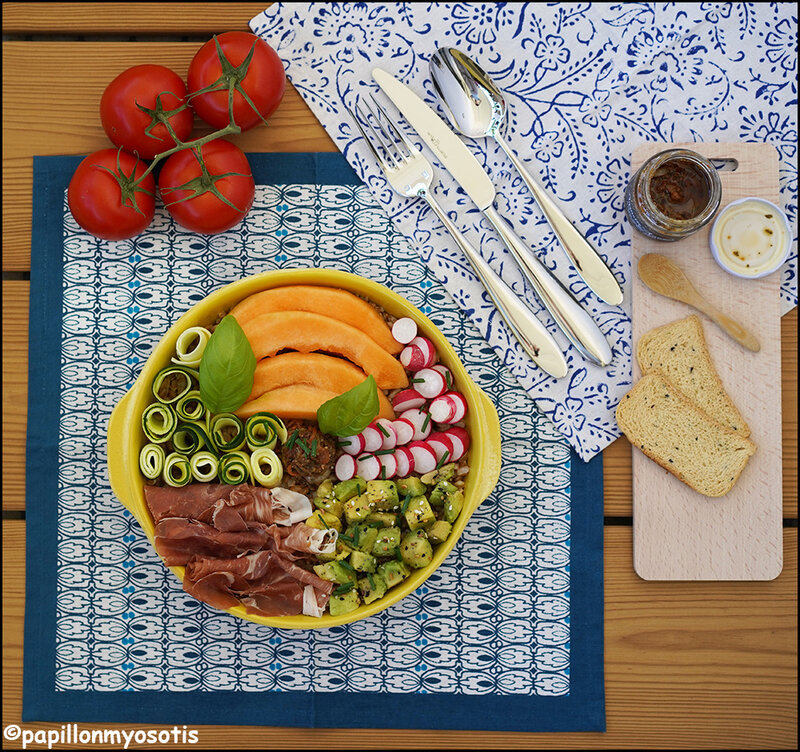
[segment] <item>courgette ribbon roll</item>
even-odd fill
[[[247,419],[245,426],[246,444],[251,451],[261,447],[274,449],[279,439],[284,443],[287,438],[287,432],[284,424],[278,417],[271,413],[261,412],[253,415]]]
[[[177,357],[172,357],[172,362],[176,364],[195,368],[199,367],[203,353],[207,344],[211,337],[211,333],[203,327],[198,326],[189,328],[180,334],[176,343],[176,353]]]
[[[220,481],[225,484],[234,485],[245,483],[250,479],[250,459],[247,454],[241,451],[233,451],[226,454],[220,459],[218,471]]]
[[[189,392],[195,389],[199,381],[199,373],[195,370],[179,365],[173,365],[162,369],[155,377],[152,387],[153,394],[158,401],[165,404],[172,404]]]
[[[142,415],[142,424],[143,430],[149,441],[156,443],[164,443],[171,437],[177,425],[177,417],[173,409],[168,405],[160,403],[152,403],[145,408]]]
[[[221,452],[229,452],[241,449],[245,443],[245,432],[244,425],[241,420],[234,413],[220,413],[211,419],[209,432],[211,440],[216,448]]]
[[[201,399],[199,390],[191,390],[178,399],[174,404],[174,408],[179,418],[184,421],[198,421],[203,420],[206,416],[207,410]]]
[[[200,451],[190,456],[190,466],[192,474],[195,480],[199,482],[209,482],[214,479],[217,475],[219,467],[219,458],[210,451]]]
[[[166,455],[163,447],[158,444],[152,443],[148,443],[142,449],[139,456],[139,465],[141,473],[148,479],[153,480],[159,477],[163,470]]]
[[[163,479],[167,485],[174,487],[180,487],[189,483],[192,478],[191,466],[188,458],[184,455],[177,452],[173,452],[166,456],[162,475]]]
[[[280,483],[283,477],[283,467],[278,455],[270,448],[264,447],[254,449],[249,458],[250,463],[250,467],[253,479],[262,486],[269,488],[274,488]]]
[[[172,444],[174,449],[179,452],[190,456],[204,447],[214,448],[209,446],[210,441],[202,426],[196,423],[179,423],[171,438]]]

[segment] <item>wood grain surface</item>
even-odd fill
[[[797,740],[797,396],[797,309],[781,320],[783,435],[784,570],[775,581],[759,583],[645,582],[633,572],[631,542],[631,447],[621,438],[604,451],[606,530],[605,579],[607,734],[494,734],[469,732],[318,730],[251,727],[201,727],[199,748],[248,749],[481,748],[643,749],[794,748]],[[35,365],[36,343],[27,343],[30,248],[32,159],[34,154],[83,154],[109,145],[98,121],[98,102],[104,86],[125,67],[145,61],[170,65],[183,75],[203,36],[226,30],[246,30],[248,20],[263,7],[256,3],[108,3],[98,4],[68,3],[4,3],[3,8],[3,386],[4,516],[24,515],[24,454],[28,357]],[[3,572],[3,724],[20,723],[21,711],[25,519],[4,519]],[[333,144],[292,86],[269,125],[244,134],[239,142],[246,151],[333,151]],[[24,724],[31,730],[60,728],[60,723]],[[146,724],[110,725],[115,728],[147,728]],[[6,748],[20,748],[20,743],[4,742]]]

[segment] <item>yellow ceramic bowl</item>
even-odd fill
[[[266,289],[297,284],[335,287],[353,292],[371,300],[396,317],[409,317],[415,320],[421,333],[434,343],[441,362],[450,369],[468,404],[466,425],[471,441],[469,452],[470,471],[466,479],[464,508],[456,521],[449,539],[435,550],[433,561],[428,567],[416,571],[382,599],[341,616],[310,617],[306,616],[262,617],[248,614],[242,605],[228,610],[232,615],[272,627],[295,629],[326,628],[366,618],[396,603],[419,587],[444,560],[457,542],[471,515],[493,490],[499,477],[501,454],[499,421],[495,407],[470,378],[449,342],[425,315],[403,298],[380,284],[349,273],[323,269],[299,269],[270,272],[242,279],[211,294],[184,314],[167,332],[148,360],[135,384],[114,409],[108,426],[108,467],[112,490],[139,523],[150,541],[154,545],[154,524],[144,498],[144,480],[138,465],[139,454],[146,441],[141,425],[141,413],[152,400],[151,384],[159,370],[169,364],[180,333],[189,327],[208,324],[247,296]],[[171,567],[174,574],[183,581],[184,567]]]

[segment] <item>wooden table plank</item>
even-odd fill
[[[796,640],[797,636],[797,529],[784,530],[786,568],[776,581],[760,583],[648,583],[639,579],[631,569],[631,529],[617,527],[605,529],[606,614],[605,651],[608,732],[604,734],[548,734],[405,731],[380,730],[381,748],[511,748],[696,748],[793,748],[797,732]],[[3,724],[20,723],[21,691],[25,523],[7,520],[3,522],[4,592],[12,606],[4,610]],[[375,747],[375,730],[319,730],[249,727],[230,728],[200,727],[200,748],[303,748],[358,749]],[[137,728],[143,725],[81,724],[82,728]],[[57,723],[25,724],[30,728],[60,728]]]

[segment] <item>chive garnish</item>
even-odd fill
[[[384,436],[388,438],[389,434],[387,430],[379,423],[375,424],[379,430]]]
[[[286,444],[287,449],[291,449],[296,441],[299,433],[299,429],[295,429],[289,438]]]
[[[395,547],[394,552],[394,556],[397,561],[403,561],[402,555],[400,550],[399,547]]]
[[[326,529],[330,529],[330,527],[326,522],[322,514],[323,513],[321,513],[317,515],[320,520]]]
[[[445,452],[439,459],[437,462],[436,469],[441,469],[442,465],[446,463],[449,452]]]
[[[316,458],[317,454],[317,450],[318,440],[314,439],[311,446],[311,456]]]
[[[389,454],[392,454],[395,450],[391,449],[387,449],[385,450],[379,450],[374,452],[373,454],[377,456]]]
[[[340,440],[338,441],[338,445],[342,447],[351,445],[352,441],[348,439],[344,441]]]
[[[353,538],[348,535],[341,533],[338,537],[339,540],[343,541],[348,544],[352,544],[355,545],[354,542]]]
[[[367,573],[367,578],[371,589],[374,590],[376,586],[375,587],[375,582],[373,578],[371,573]]]
[[[357,547],[359,545],[360,537],[360,528],[356,525],[353,530],[353,535],[352,539],[353,541],[353,545]]]
[[[427,413],[424,421],[422,425],[422,431],[425,431],[430,423],[431,417],[429,413]]]
[[[305,442],[301,439],[297,438],[295,442],[302,450],[306,456],[309,456],[310,452],[309,448],[308,447]]]
[[[409,380],[412,384],[415,383],[422,383],[426,380],[422,378],[413,378]]]
[[[344,584],[334,589],[333,592],[334,595],[341,595],[345,594],[351,590],[355,587],[351,581],[350,583]]]
[[[411,499],[411,495],[407,495],[404,499],[401,509],[401,513],[404,515],[409,505]]]
[[[347,561],[341,560],[340,563],[344,568],[349,570],[351,571],[355,571],[351,564]]]
[[[381,480],[386,480],[386,466],[382,464],[381,467],[381,471],[380,476]]]

